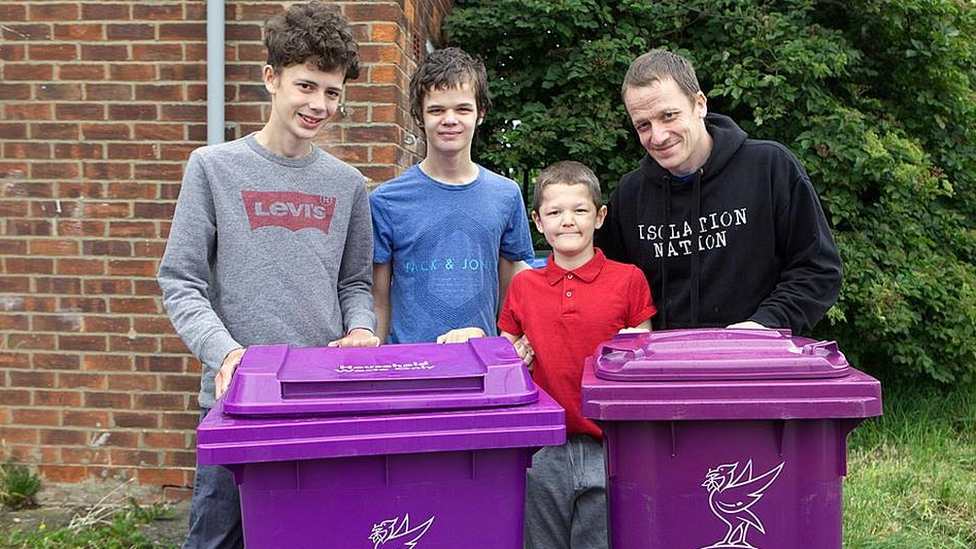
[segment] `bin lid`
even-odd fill
[[[230,414],[253,415],[278,415],[387,412],[397,410],[457,409],[516,405],[534,402],[538,399],[538,390],[514,348],[504,337],[471,339],[467,343],[386,345],[374,348],[294,348],[284,345],[248,347],[223,400],[223,410]]]
[[[621,334],[600,347],[596,362],[596,375],[603,379],[625,381],[658,380],[663,381],[674,380],[790,379],[838,377],[847,375],[850,367],[834,341],[817,341],[793,336],[789,330],[739,329],[699,329],[695,330],[671,330],[651,333]]]
[[[757,330],[708,328],[619,335],[602,345],[585,362],[582,383],[582,412],[585,417],[601,421],[632,420],[683,420],[861,418],[881,415],[881,388],[877,380],[851,367],[834,342],[825,342],[794,336],[787,330]]]

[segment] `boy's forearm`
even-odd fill
[[[376,319],[376,329],[375,333],[382,343],[386,342],[390,332],[391,307],[390,302],[390,287],[392,279],[392,269],[389,263],[373,265],[373,286],[372,290],[374,311]]]

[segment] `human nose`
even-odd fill
[[[448,125],[453,125],[457,123],[457,118],[454,112],[450,110],[446,112],[443,122]]]
[[[564,211],[560,216],[560,220],[561,226],[567,227],[571,226],[575,223],[575,219],[571,211]]]
[[[669,132],[665,129],[660,127],[652,127],[649,133],[650,137],[650,141],[652,145],[659,145],[663,144],[667,141],[669,136]]]
[[[328,100],[325,92],[321,93],[316,93],[311,96],[308,103],[309,108],[314,111],[319,112],[327,110]]]

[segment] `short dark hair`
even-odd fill
[[[621,89],[621,95],[625,94],[628,88],[635,87],[644,87],[667,78],[673,79],[684,94],[693,102],[701,89],[692,63],[685,58],[669,51],[660,49],[654,49],[640,56],[632,62],[625,76]]]
[[[412,77],[409,84],[410,112],[414,119],[419,125],[423,126],[423,104],[427,94],[434,89],[440,90],[458,87],[465,83],[474,90],[479,118],[483,118],[492,104],[487,82],[487,72],[482,61],[455,47],[449,47],[429,53]]]
[[[536,179],[532,211],[538,213],[541,206],[543,191],[549,186],[556,184],[576,185],[581,184],[586,186],[595,205],[598,209],[602,204],[602,195],[599,180],[593,171],[583,164],[575,161],[561,161],[553,164],[544,169]]]
[[[268,52],[267,64],[277,73],[284,68],[300,64],[313,63],[319,71],[332,72],[340,69],[344,70],[345,80],[359,78],[359,63],[358,46],[351,32],[348,20],[342,15],[338,6],[315,0],[305,4],[296,4],[268,19],[264,27],[265,35],[264,42]]]

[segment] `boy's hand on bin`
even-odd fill
[[[535,355],[534,350],[527,337],[524,335],[517,340],[512,344],[530,372],[532,371],[532,364]]]
[[[238,348],[229,352],[223,360],[215,378],[215,399],[220,399],[222,395],[227,389],[234,373],[241,360],[246,349],[244,348]]]
[[[380,345],[380,339],[372,332],[363,328],[355,328],[347,333],[345,337],[333,341],[328,344],[329,347],[340,347],[344,348],[361,347],[376,347]]]
[[[464,328],[451,330],[441,335],[436,339],[436,343],[440,344],[447,343],[462,343],[474,338],[485,337],[485,332],[479,328],[475,327]]]

